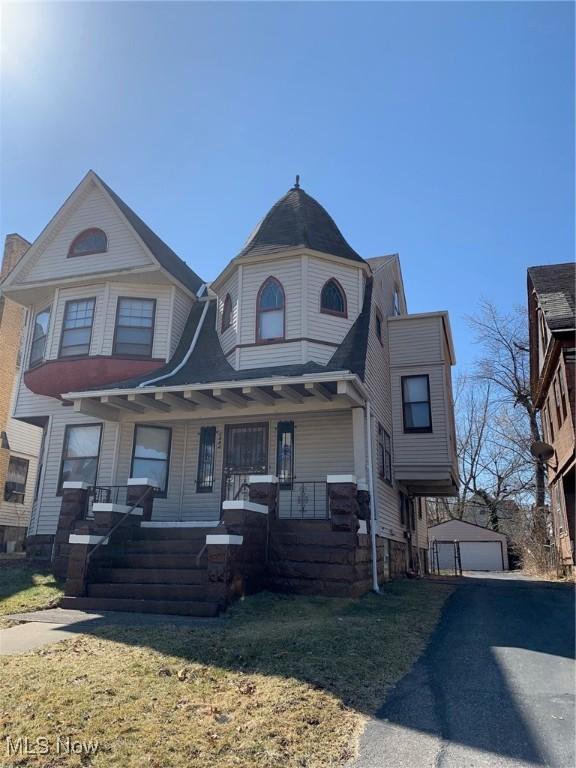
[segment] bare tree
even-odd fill
[[[527,431],[514,427],[515,437],[512,441],[517,449],[520,444],[526,447],[529,441],[541,441],[541,432],[539,418],[531,396],[529,369],[528,325],[526,311],[519,309],[510,313],[500,313],[493,303],[487,300],[482,300],[477,314],[468,318],[471,326],[475,332],[477,342],[481,345],[482,353],[477,365],[476,375],[478,380],[490,384],[493,388],[495,397],[504,405],[520,409],[525,415]],[[545,503],[545,482],[546,468],[543,461],[532,459],[534,499],[537,509],[543,508]]]
[[[526,441],[522,442],[522,429],[526,426],[524,414],[518,413],[494,396],[495,387],[491,382],[466,379],[458,382],[456,404],[457,446],[460,480],[459,496],[450,516],[461,518],[465,515],[470,516],[476,506],[488,512],[488,526],[495,530],[499,530],[499,523],[503,516],[511,517],[511,510],[532,487],[532,470],[533,464]]]

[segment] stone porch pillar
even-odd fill
[[[87,483],[79,481],[65,481],[63,485],[61,509],[54,543],[53,566],[55,575],[61,578],[66,577],[69,556],[71,551],[69,537],[74,530],[77,522],[84,519],[87,510],[89,486]]]
[[[141,498],[148,488],[158,489],[155,481],[147,478],[129,478],[127,482],[127,493],[126,504],[131,505],[135,503]],[[141,504],[142,510],[142,520],[147,521],[151,520],[153,511],[154,493],[151,492]]]
[[[328,491],[329,507],[332,530],[336,531],[357,533],[359,527],[359,506],[357,496],[357,479],[355,475],[328,475],[326,480]]]
[[[268,516],[270,520],[278,518],[278,477],[271,475],[250,475],[248,479],[249,487],[249,501],[261,505],[268,507]]]

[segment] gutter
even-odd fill
[[[138,384],[138,389],[163,380],[169,378],[182,369],[189,359],[195,347],[201,332],[203,325],[210,303],[209,299],[206,299],[204,308],[189,348],[184,357],[176,367],[167,373]],[[200,290],[201,293],[202,288]]]

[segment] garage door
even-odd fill
[[[504,569],[502,557],[502,548],[500,542],[470,542],[460,541],[461,562],[463,570],[495,570],[500,571]]]

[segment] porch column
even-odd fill
[[[127,482],[127,493],[126,504],[131,506],[139,500],[149,488],[157,489],[156,481],[146,478],[129,478]],[[143,512],[142,516],[142,520],[147,521],[151,520],[153,510],[154,494],[151,492],[141,504]]]
[[[371,499],[368,481],[366,447],[367,443],[366,438],[366,421],[365,410],[362,408],[352,408],[353,434],[354,472],[357,478],[357,487],[358,515],[359,519],[366,522],[364,528],[368,529],[368,522],[370,519],[370,505]]]
[[[266,506],[268,510],[269,519],[275,519],[278,515],[278,477],[271,475],[250,475],[248,479],[249,487],[249,501]]]
[[[333,531],[357,533],[359,526],[359,506],[357,498],[357,479],[355,475],[327,475],[327,482],[330,517]]]
[[[366,420],[365,411],[362,407],[352,408],[353,444],[354,468],[354,473],[360,486],[367,486],[367,469],[366,446]]]
[[[88,483],[76,481],[65,481],[63,485],[61,509],[54,543],[53,566],[55,575],[61,578],[66,576],[70,551],[69,535],[73,532],[77,521],[84,519],[87,507],[89,487]]]

